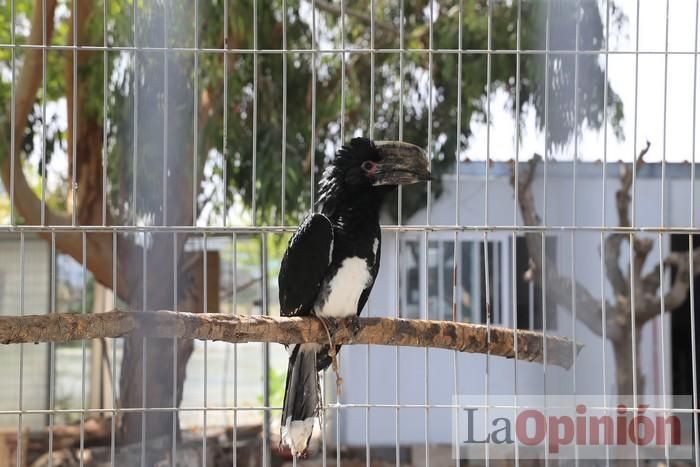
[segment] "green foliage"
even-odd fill
[[[286,379],[286,371],[279,371],[272,367],[270,367],[268,371],[269,397],[269,407],[281,407],[283,404]],[[257,400],[258,404],[263,405],[263,397],[258,395]]]
[[[56,113],[50,111],[44,112],[44,104],[55,103],[65,96],[65,67],[66,51],[48,51],[46,55],[46,72],[42,76],[42,84],[36,97],[36,101],[28,117],[26,122],[15,122],[16,125],[24,125],[25,130],[20,141],[16,142],[25,156],[42,150],[34,146],[41,143],[42,132],[46,129],[44,136],[46,164],[50,163],[53,155],[65,146],[65,139],[59,117]],[[14,59],[11,48],[1,48],[0,53],[0,74],[3,78],[0,82],[0,102],[6,110],[10,108],[13,86],[12,79],[14,66],[15,89],[18,84],[20,70],[26,53],[20,49],[15,50]],[[27,43],[28,35],[34,4],[33,0],[14,0],[14,35],[16,43],[22,45]],[[0,30],[0,44],[12,44],[13,28],[12,1],[0,1],[0,22],[3,26]],[[52,44],[63,44],[70,43],[72,39],[68,38],[68,23],[64,17],[56,17],[55,28]],[[3,134],[10,135],[11,112],[3,112],[0,116],[0,123],[4,128]],[[9,139],[0,142],[0,161],[9,153]],[[59,0],[57,10],[67,11],[66,0]],[[36,174],[42,174],[42,161],[35,161]]]
[[[467,147],[472,122],[486,120],[488,93],[501,89],[509,93],[511,110],[534,111],[540,130],[546,126],[549,150],[564,147],[581,127],[600,129],[604,123],[604,97],[607,93],[608,121],[621,139],[622,102],[605,80],[603,59],[595,54],[557,54],[558,49],[575,49],[576,15],[580,17],[579,49],[604,49],[604,15],[597,0],[580,0],[580,9],[573,8],[573,2],[547,2],[543,0],[491,1],[492,21],[489,25],[488,0],[456,2],[441,2],[430,11],[430,1],[404,2],[404,54],[401,54],[399,1],[374,0],[376,26],[373,36],[367,20],[371,0],[346,1],[346,16],[343,29],[338,13],[320,5],[315,12],[316,26],[312,27],[310,2],[289,0],[283,13],[282,0],[258,1],[255,13],[253,0],[227,0],[228,12],[224,12],[224,0],[139,0],[135,29],[133,0],[109,0],[105,26],[102,1],[95,1],[87,26],[89,44],[102,45],[105,33],[111,46],[144,46],[143,51],[113,50],[108,53],[108,87],[107,116],[103,115],[103,52],[90,52],[79,72],[87,97],[84,117],[107,122],[110,205],[116,219],[146,216],[156,223],[162,221],[164,156],[168,158],[167,194],[202,177],[196,201],[198,211],[222,215],[223,201],[214,188],[226,193],[226,207],[244,203],[243,211],[252,209],[255,192],[256,223],[296,223],[311,207],[311,172],[317,182],[327,159],[343,141],[358,133],[381,139],[403,139],[429,148],[436,176],[432,195],[440,196],[440,174],[453,169],[457,155]],[[65,54],[51,52],[48,57],[47,99],[54,102],[65,95]],[[408,215],[425,205],[425,185],[403,189],[404,215]],[[520,100],[516,102],[517,33],[520,13],[521,49],[543,49],[547,44],[546,27],[549,23],[549,61],[544,53],[520,55]],[[381,49],[381,53],[311,53],[314,32],[320,49]],[[16,0],[17,24],[27,26],[33,1]],[[67,25],[71,18],[58,19],[54,43],[71,43]],[[426,53],[431,45],[436,50],[461,48],[471,52],[461,54],[461,83],[457,82],[460,63],[458,53]],[[613,5],[612,33],[621,29],[625,19]],[[9,2],[0,0],[0,24],[9,24]],[[10,49],[0,49],[4,77],[10,65]],[[9,101],[10,83],[1,81],[0,100]],[[578,103],[574,102],[574,69],[578,66]],[[0,43],[10,43],[9,29],[1,29]],[[36,106],[29,132],[36,131],[38,110]],[[483,53],[487,48],[514,53]],[[196,167],[188,156],[196,149]],[[138,200],[130,199],[136,182]],[[226,42],[230,53],[217,52]],[[249,52],[254,48],[266,51],[255,55]],[[284,46],[295,53],[278,53]],[[195,54],[195,46],[206,50]],[[458,43],[461,23],[462,44]]]

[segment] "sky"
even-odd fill
[[[578,160],[630,161],[635,153],[641,150],[647,140],[653,144],[645,160],[675,162],[698,160],[698,155],[693,155],[694,57],[696,30],[696,0],[639,0],[640,6],[637,10],[638,0],[614,0],[628,18],[622,32],[610,38],[610,46],[608,78],[614,91],[620,95],[624,105],[623,140],[617,140],[612,131],[608,131],[606,152],[604,132],[584,129],[579,140]],[[473,135],[465,156],[473,160],[483,160],[488,152],[493,160],[512,160],[515,150],[515,121],[505,107],[506,97],[504,93],[496,93],[491,104],[491,125],[490,145],[487,145],[487,132],[485,123],[472,122]],[[522,138],[519,157],[526,160],[535,152],[544,153],[544,135],[536,130],[534,116],[530,114],[521,128]],[[562,158],[570,159],[574,151],[572,146]],[[635,65],[635,50],[639,50],[638,69]],[[635,80],[638,76],[636,105],[635,100]],[[668,22],[668,46],[665,44]],[[637,29],[639,29],[639,45],[637,49]]]

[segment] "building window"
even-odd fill
[[[425,318],[439,320],[453,320],[483,324],[487,322],[487,302],[490,306],[492,324],[513,327],[513,252],[512,237],[505,236],[485,242],[480,239],[460,240],[455,244],[454,239],[428,239],[427,246],[422,239],[404,239],[401,244],[402,298],[402,316],[410,318]],[[515,269],[517,318],[519,329],[542,329],[543,305],[541,288],[536,283],[525,281],[524,274],[528,267],[529,259],[525,237],[516,237]],[[556,329],[556,307],[552,304],[547,306],[547,329]],[[556,256],[555,239],[548,239],[546,247],[548,257],[554,261]]]

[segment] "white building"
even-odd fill
[[[454,242],[457,238],[457,316],[464,321],[485,323],[485,285],[484,241],[488,241],[489,285],[491,292],[492,324],[513,327],[513,280],[516,276],[518,328],[542,329],[542,309],[539,290],[521,278],[527,266],[526,245],[519,233],[516,239],[517,258],[513,259],[513,233],[506,228],[522,222],[510,183],[510,163],[493,163],[486,174],[485,163],[463,163],[460,168],[458,188],[454,173],[443,178],[444,193],[431,203],[429,223],[423,208],[404,223],[412,225],[452,225],[497,227],[485,234],[482,229],[454,231],[384,233],[382,240],[382,266],[365,314],[373,316],[400,316],[409,318],[452,319]],[[616,394],[612,347],[580,323],[573,323],[569,311],[547,306],[547,333],[572,337],[585,345],[570,371],[558,367],[485,356],[432,349],[348,346],[342,350],[343,403],[359,405],[342,411],[339,423],[342,443],[353,445],[395,445],[398,426],[400,444],[429,443],[451,443],[451,411],[447,408],[430,408],[427,413],[423,406],[452,404],[452,395],[514,394]],[[605,179],[602,163],[548,162],[545,194],[544,164],[539,165],[532,189],[543,225],[563,227],[547,231],[547,250],[562,275],[572,276],[598,298],[604,282],[605,296],[610,302],[614,301],[608,282],[601,280],[600,231],[590,227],[617,226],[615,193],[619,185],[619,166],[607,163]],[[636,225],[640,227],[689,227],[691,223],[691,165],[670,163],[665,166],[662,192],[662,164],[645,164],[636,176]],[[689,343],[688,311],[677,310],[675,327],[668,315],[663,321],[655,319],[643,329],[637,352],[646,381],[645,394],[677,394],[687,389],[692,368],[676,371],[676,389],[672,367],[683,363],[690,344],[672,344],[672,328],[684,329]],[[644,270],[650,270],[671,248],[672,234],[664,234],[649,255]],[[365,409],[367,402],[387,406]],[[628,254],[623,254],[619,264],[628,264]],[[698,189],[693,209],[698,213]],[[687,243],[687,233],[676,240]],[[394,404],[409,405],[396,411]],[[565,228],[574,226],[584,228],[576,231]]]
[[[15,316],[21,313],[28,314],[45,314],[49,309],[50,297],[49,282],[49,260],[50,248],[47,242],[32,235],[26,235],[24,245],[24,261],[20,262],[20,235],[13,233],[0,234],[0,316]],[[21,347],[17,345],[0,345],[0,365],[3,369],[3,383],[0,387],[0,410],[18,410],[20,402],[23,409],[46,409],[48,405],[49,389],[46,383],[49,373],[48,344],[26,344]],[[24,426],[39,427],[45,425],[43,416],[26,416],[23,422]],[[17,415],[0,415],[0,426],[17,426]],[[20,386],[20,354],[24,362]]]

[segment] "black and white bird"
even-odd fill
[[[410,184],[430,179],[429,165],[424,150],[414,145],[402,142],[380,141],[374,142],[365,138],[355,138],[339,150],[323,174],[318,201],[318,212],[307,217],[290,240],[282,262],[279,277],[279,296],[282,316],[319,316],[323,318],[345,318],[359,315],[367,300],[379,270],[381,237],[379,218],[383,198],[398,185]],[[329,345],[309,343],[289,346],[289,361],[282,415],[282,439],[296,457],[306,452],[321,401],[318,373],[330,366]]]

